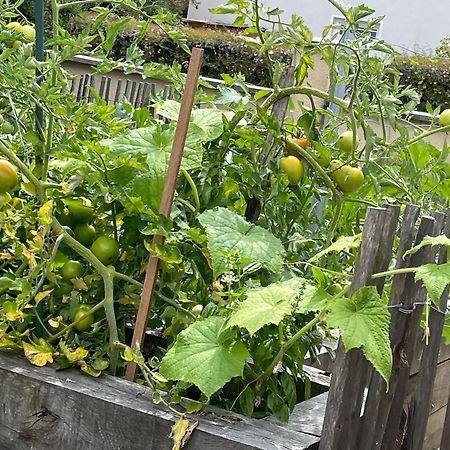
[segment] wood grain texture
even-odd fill
[[[182,159],[192,110],[203,56],[203,49],[193,48],[192,51],[176,128],[162,194],[159,209],[159,213],[165,217],[169,217],[176,188],[177,181]],[[152,306],[153,294],[156,283],[158,273],[159,259],[151,255],[148,262],[134,331],[132,341],[132,347],[138,346],[143,347],[149,312]],[[126,372],[125,378],[131,381],[135,379],[137,370],[137,365],[133,362],[128,362]],[[156,235],[152,241],[157,244],[162,244],[164,241],[164,236]]]
[[[387,397],[390,401],[391,405],[381,447],[384,450],[394,450],[397,446],[397,440],[404,411],[404,405],[408,380],[416,346],[422,310],[422,306],[417,306],[411,314],[404,314],[397,310],[393,313],[392,321],[393,333],[391,342],[393,346],[394,369]],[[407,274],[405,281],[401,302],[406,309],[411,309],[416,302],[422,302],[426,300],[426,291],[421,283],[414,282],[414,274]],[[419,244],[426,235],[432,236],[437,234],[438,228],[436,221],[433,217],[425,216],[421,220],[414,244]],[[424,247],[410,257],[410,263],[413,268],[432,261],[434,250]]]
[[[320,446],[320,450],[338,450],[355,448],[357,435],[355,431],[355,424],[359,419],[364,390],[362,385],[366,382],[368,363],[358,348],[345,352],[341,341],[338,348],[330,386]],[[366,215],[362,234],[361,245],[356,264],[352,283],[350,290],[350,296],[361,287],[371,283],[371,276],[373,272],[387,211],[385,208],[368,208]]]
[[[0,412],[0,449],[19,450],[171,450],[172,443],[168,436],[175,417],[165,409],[152,403],[149,389],[131,382],[107,376],[99,379],[87,377],[77,370],[56,371],[48,367],[38,368],[31,366],[23,357],[0,352],[1,407]],[[204,415],[191,416],[200,422],[185,449],[190,450],[314,450],[320,438],[312,432],[321,432],[320,415],[326,400],[323,395],[295,407],[294,417],[300,417],[304,426],[299,423],[283,424],[273,420],[257,420],[248,418],[213,407],[207,408]],[[309,414],[312,418],[313,428],[307,418]],[[300,431],[302,426],[311,433]]]
[[[406,445],[406,450],[421,450],[425,437],[427,426],[428,417],[430,413],[432,402],[433,388],[435,381],[439,351],[441,345],[444,320],[447,307],[449,291],[447,287],[444,291],[440,299],[439,308],[440,312],[430,309],[429,326],[430,335],[428,345],[424,345],[420,365],[419,371],[416,377],[414,393],[408,406],[408,427]],[[435,214],[434,217],[436,221],[435,230],[437,235],[441,233],[443,223],[445,218],[444,214]],[[446,248],[444,247],[439,250],[439,264],[447,263],[447,255]],[[446,219],[445,234],[450,237],[450,212]]]

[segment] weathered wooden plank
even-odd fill
[[[443,426],[442,436],[440,444],[440,450],[450,450],[450,400],[450,396],[449,394],[447,405]]]
[[[447,448],[440,446],[441,438],[443,435],[443,428],[446,412],[446,408],[444,407],[434,412],[429,417],[426,432],[425,438],[422,445],[421,450],[435,450],[439,448],[439,450],[449,450]]]
[[[450,359],[436,366],[436,373],[431,394],[429,416],[438,410],[447,405],[450,392],[450,384],[449,380],[450,376]],[[410,403],[417,389],[419,378],[418,374],[417,374],[410,377],[406,394],[407,403]],[[421,408],[425,406],[419,404],[418,407]]]
[[[59,372],[49,367],[37,368],[32,366],[21,356],[0,352],[1,407],[0,412],[0,448],[11,450],[38,450],[59,449],[70,450],[137,449],[168,450],[172,448],[172,443],[168,436],[175,417],[163,407],[152,404],[149,388],[112,377],[91,378],[74,369]],[[191,416],[200,422],[187,447],[192,450],[313,450],[317,445],[319,437],[301,432],[293,425],[247,418],[237,414],[211,407],[206,409],[205,415]],[[320,411],[325,401],[319,398],[296,407],[294,414],[304,418],[313,410],[318,416],[316,430],[320,428]]]
[[[406,446],[407,450],[421,450],[425,437],[428,418],[431,409],[433,389],[436,374],[438,357],[442,339],[442,331],[447,307],[449,290],[446,288],[440,299],[439,310],[430,309],[429,324],[430,335],[428,345],[423,346],[423,350],[419,370],[415,384],[415,391],[413,396],[409,405],[408,424],[408,428]],[[436,234],[440,234],[445,217],[444,214],[435,214],[436,224]],[[447,262],[447,254],[446,249],[444,246],[440,251],[438,264],[443,264]],[[450,237],[450,210],[447,215],[444,233]]]
[[[359,419],[364,390],[361,385],[366,381],[365,375],[368,364],[359,349],[353,349],[346,353],[341,342],[338,347],[328,398],[320,446],[320,450],[337,450],[354,448],[357,433],[355,433],[354,425]],[[352,283],[350,290],[350,296],[361,287],[370,283],[386,216],[386,208],[368,208],[362,234],[361,245],[356,264]]]
[[[413,274],[407,274],[403,294],[400,298],[404,308],[414,310],[409,314],[405,314],[395,308],[392,314],[392,326],[394,330],[391,340],[393,347],[394,366],[388,393],[385,398],[389,399],[391,404],[381,448],[385,450],[392,450],[396,448],[401,421],[404,414],[404,404],[408,380],[416,345],[422,310],[422,306],[416,304],[426,300],[426,292],[421,283],[415,283]],[[420,243],[425,235],[437,235],[439,227],[433,217],[423,216],[416,237],[415,244]],[[415,267],[432,261],[435,250],[424,247],[410,257],[410,266]]]

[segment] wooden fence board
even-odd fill
[[[0,412],[0,449],[17,450],[117,450],[122,449],[145,450],[171,450],[172,443],[168,436],[175,417],[164,407],[152,404],[149,388],[112,377],[90,378],[76,369],[57,371],[49,367],[37,368],[31,365],[21,356],[0,352],[0,381],[2,388],[0,392],[1,405]],[[192,416],[199,424],[186,448],[190,450],[312,450],[317,448],[319,437],[300,431],[291,425],[247,418],[240,415],[211,407],[205,409],[205,415]],[[312,411],[323,412],[324,399],[313,400],[297,405],[295,412],[299,417],[304,417]]]
[[[380,410],[378,416],[385,425],[383,439],[380,446],[384,450],[393,450],[397,448],[398,435],[404,411],[403,405],[417,338],[417,331],[422,310],[421,306],[416,308],[411,314],[405,314],[395,308],[392,312],[391,327],[392,331],[391,340],[394,361],[393,372],[390,378],[389,391],[385,398],[383,414],[390,413],[380,418]],[[426,298],[426,292],[422,286],[414,281],[414,274],[407,274],[401,282],[403,286],[403,291],[398,297],[404,308],[412,310],[414,303],[423,302]],[[425,215],[421,220],[414,244],[420,243],[425,236],[435,234],[435,219]],[[424,247],[409,258],[405,258],[410,267],[415,267],[431,260],[430,250]],[[394,277],[391,293],[394,289],[394,281],[398,277]],[[379,448],[379,440],[378,444],[373,448]]]
[[[353,349],[346,353],[341,342],[339,344],[331,382],[320,445],[320,450],[340,450],[346,448],[352,448],[352,443],[355,438],[355,434],[353,425],[359,416],[363,393],[360,387],[362,380],[361,374],[365,373],[368,364],[359,349]],[[361,245],[356,264],[352,284],[350,290],[350,296],[359,288],[371,282],[371,279],[386,215],[386,208],[368,208],[366,216],[362,236]]]
[[[429,329],[430,333],[428,345],[424,345],[414,393],[408,408],[408,429],[406,443],[407,450],[421,450],[425,437],[427,426],[427,422],[431,407],[433,390],[437,368],[437,364],[445,315],[447,307],[449,291],[447,287],[441,297],[439,305],[436,305],[440,310],[431,309],[429,319]],[[440,234],[445,216],[442,214],[434,215],[436,222],[436,234]],[[440,249],[439,260],[439,264],[447,263],[447,254],[445,246]],[[450,238],[450,211],[449,211],[444,232]]]

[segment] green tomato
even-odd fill
[[[114,239],[110,237],[105,235],[101,235],[94,241],[91,247],[91,250],[94,254],[103,264],[108,265],[113,264],[117,259],[119,255],[119,246],[118,242]]]
[[[68,295],[72,292],[73,288],[73,286],[71,283],[63,282],[59,284],[59,286],[54,289],[53,290],[52,294],[56,297],[65,296],[63,295]]]
[[[293,155],[289,155],[289,156],[281,158],[279,162],[279,166],[282,171],[287,175],[290,185],[297,185],[303,176],[304,169],[302,161]]]
[[[66,205],[69,212],[69,216],[73,223],[77,224],[82,223],[88,223],[92,219],[94,212],[93,208],[89,206],[84,205],[82,199],[67,199],[63,201]]]
[[[352,153],[353,147],[353,132],[349,130],[348,130],[339,135],[337,142],[338,149],[348,154]],[[355,145],[357,147],[359,143],[359,139],[357,135]]]
[[[77,322],[75,325],[75,329],[80,332],[85,332],[91,328],[94,320],[93,314],[90,314],[86,317],[80,321],[80,320],[86,313],[90,311],[91,307],[87,306],[89,305],[79,304],[76,310],[72,321],[73,323]]]
[[[24,37],[26,41],[31,42],[35,41],[36,36],[36,32],[34,27],[30,25],[24,25],[21,27],[21,31],[20,31]]]
[[[94,241],[96,236],[96,232],[95,229],[92,225],[86,224],[79,224],[75,226],[74,233],[75,237],[79,242],[85,246],[90,246]]]
[[[442,111],[439,117],[439,125],[442,127],[449,126],[450,124],[450,109],[445,109],[447,110]]]
[[[11,30],[15,32],[22,33],[23,26],[18,22],[11,22],[6,25],[6,28]]]
[[[67,262],[62,266],[61,270],[61,274],[64,280],[69,280],[82,277],[84,270],[84,268],[82,264],[78,261],[71,260]]]
[[[7,121],[4,121],[0,129],[3,134],[12,134],[15,132],[15,128],[14,125]]]
[[[18,177],[17,172],[15,168],[8,160],[0,159],[0,193],[5,193],[14,189],[18,182]]]

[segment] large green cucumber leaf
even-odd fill
[[[221,342],[220,336],[225,322],[224,318],[215,316],[196,321],[178,335],[175,343],[161,360],[160,371],[161,375],[170,380],[181,380],[195,384],[208,398],[234,377],[242,376],[245,362],[249,352],[241,342]]]
[[[337,298],[328,306],[327,324],[333,328],[338,328],[346,351],[355,348],[361,348],[365,356],[387,383],[392,369],[392,355],[389,338],[390,312],[378,294],[374,286],[360,288],[351,298]]]
[[[264,268],[272,272],[277,272],[281,269],[283,262],[284,249],[281,241],[266,229],[247,222],[239,215],[225,208],[218,208],[205,211],[199,216],[199,220],[206,232],[208,240],[208,249],[211,255],[213,272],[216,277],[229,270],[229,254],[237,252],[244,267],[257,266]]]

